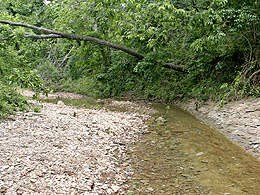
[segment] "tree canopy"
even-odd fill
[[[260,72],[259,47],[260,6],[258,0],[239,1],[227,0],[215,0],[211,1],[193,0],[181,1],[129,0],[125,1],[117,0],[80,1],[70,0],[53,0],[49,1],[39,0],[26,1],[16,0],[0,1],[0,41],[0,72],[3,76],[1,80],[2,85],[8,86],[10,75],[15,75],[14,70],[22,73],[40,75],[46,85],[55,90],[70,90],[82,93],[106,97],[118,95],[136,95],[151,99],[161,99],[169,101],[182,97],[206,99],[215,97],[225,99],[229,97],[236,98],[243,95],[259,95],[259,76]],[[38,87],[38,91],[43,87]]]

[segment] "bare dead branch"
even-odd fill
[[[250,80],[256,75],[260,73],[260,69],[256,71],[250,76],[249,80]]]
[[[63,59],[61,63],[57,66],[57,68],[61,67],[64,62],[68,59],[71,52],[74,48],[74,44],[70,50]],[[63,71],[67,68],[68,64],[63,68],[62,72]]]

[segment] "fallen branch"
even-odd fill
[[[41,35],[37,35],[27,34],[23,36],[26,38],[41,39],[58,38],[64,38],[62,36],[53,34]]]
[[[103,40],[93,37],[85,36],[81,36],[65,33],[44,28],[22,23],[17,22],[13,22],[4,20],[0,20],[0,23],[15,26],[19,26],[36,30],[41,32],[48,33],[47,35],[25,35],[26,38],[34,38],[38,39],[53,38],[63,38],[76,40],[81,41],[88,41],[96,43],[102,45],[119,50],[124,51],[124,52],[136,57],[140,60],[144,59],[146,56],[131,49],[126,47]],[[188,67],[175,65],[168,63],[160,63],[163,67],[172,69],[178,71],[183,72],[187,72]]]

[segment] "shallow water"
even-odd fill
[[[231,195],[246,194],[260,194],[260,163],[254,158],[246,153],[240,148],[232,143],[223,135],[217,131],[212,129],[188,113],[177,107],[172,107],[168,109],[163,104],[154,106],[160,112],[154,117],[162,116],[168,121],[163,124],[151,124],[151,133],[143,137],[143,141],[132,147],[134,177],[129,181],[132,191],[128,194],[210,194],[215,195],[220,194]]]
[[[160,104],[156,104],[152,106],[159,111],[149,122],[150,129],[150,133],[142,137],[141,141],[130,147],[129,153],[132,158],[132,168],[134,175],[130,178],[128,183],[130,187],[128,194],[188,194],[195,195],[210,194],[214,195],[223,194],[228,195],[230,194],[235,195],[246,194],[255,195],[260,194],[260,163],[253,157],[245,153],[242,149],[235,145],[224,136],[216,130],[212,129],[188,113],[177,107],[171,107]],[[61,100],[67,104],[79,106],[83,104],[88,108],[93,106],[98,107],[106,106],[104,102],[98,104],[93,100],[87,98],[82,100]],[[163,117],[167,122],[155,121],[159,117]],[[122,110],[122,108],[117,108],[113,107],[112,110]]]
[[[70,105],[78,107],[90,108],[95,107],[99,107],[97,108],[101,107],[101,104],[96,101],[95,99],[91,98],[87,98],[83,99],[62,99],[60,100],[66,104],[66,105]],[[47,99],[43,101],[48,102],[56,104],[60,99]]]

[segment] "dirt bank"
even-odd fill
[[[212,127],[217,129],[224,134],[234,143],[238,145],[244,149],[248,153],[260,160],[260,98],[249,98],[238,101],[230,102],[220,109],[219,104],[211,102],[199,103],[197,101],[191,100],[187,102],[179,102],[178,105],[185,110],[188,111]]]

